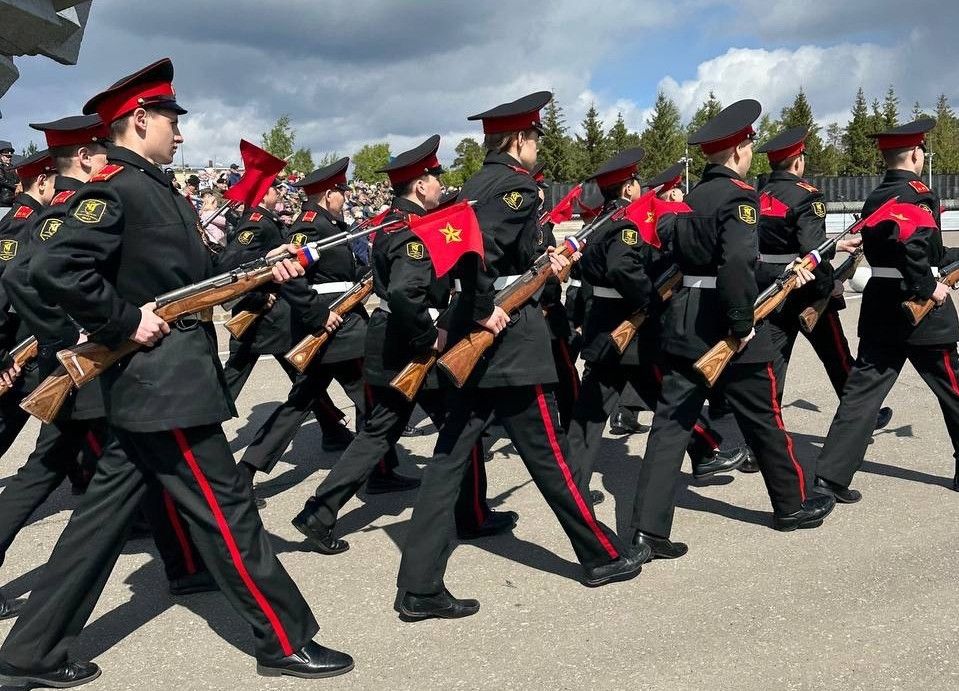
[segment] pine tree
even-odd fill
[[[539,142],[538,157],[539,161],[544,163],[544,174],[547,179],[562,182],[574,182],[573,146],[566,127],[563,110],[555,98],[546,105],[542,122],[544,133]]]
[[[934,174],[953,173],[959,173],[959,121],[946,96],[942,94],[937,99],[935,115],[937,123],[927,137],[930,152],[935,154],[931,163]]]
[[[899,100],[895,93],[894,87],[890,85],[887,91],[883,105],[882,112],[882,119],[883,129],[891,129],[899,126],[899,110],[898,112]]]
[[[640,145],[640,138],[638,134],[629,131],[625,123],[623,115],[619,111],[616,121],[607,134],[607,141],[610,154],[614,154]]]
[[[694,114],[687,126],[687,136],[699,129],[709,120],[717,115],[722,109],[722,105],[715,95],[714,92],[710,91],[707,99]],[[689,158],[691,159],[689,165],[690,175],[698,177],[702,172],[706,163],[706,158],[697,145],[689,148]]]
[[[833,176],[841,174],[845,169],[847,164],[843,147],[843,131],[838,123],[833,122],[827,127],[826,134],[826,143],[823,149],[820,159],[819,174]]]
[[[806,175],[817,175],[822,174],[822,158],[824,146],[819,133],[821,128],[815,121],[811,107],[802,88],[801,87],[791,106],[783,108],[781,115],[781,123],[782,129],[800,126],[805,126],[810,130],[805,142],[806,156]]]
[[[658,174],[682,158],[686,149],[686,137],[681,122],[680,114],[677,105],[663,92],[658,92],[653,111],[647,120],[647,128],[638,138],[645,151],[645,156],[640,165],[641,177],[647,179]]]
[[[764,114],[756,127],[756,143],[765,142],[775,136],[785,128],[781,122],[772,119],[769,114]],[[760,175],[765,175],[770,174],[771,170],[767,154],[754,154],[747,178],[754,178]]]
[[[313,169],[313,163],[310,149],[304,148],[294,149],[296,134],[291,125],[290,115],[284,114],[279,117],[270,130],[261,135],[261,147],[275,156],[288,162],[286,168],[287,172],[296,170],[307,175]]]
[[[873,125],[863,90],[860,86],[857,92],[851,118],[846,127],[843,139],[848,163],[845,172],[850,175],[869,175],[875,173],[876,149],[874,142],[868,136],[873,130]]]
[[[923,111],[920,104],[918,100],[914,104],[912,112],[912,117],[913,121],[920,119],[925,116],[924,115]]]
[[[597,169],[610,156],[609,147],[602,122],[594,102],[588,110],[581,124],[583,135],[576,134],[574,147],[575,153],[575,178],[581,181]]]
[[[456,156],[450,169],[442,176],[442,180],[445,185],[455,187],[460,187],[481,168],[485,157],[483,146],[473,138],[467,137],[460,141],[454,149]]]

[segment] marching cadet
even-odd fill
[[[755,452],[773,507],[773,528],[783,531],[819,526],[835,504],[833,498],[812,492],[812,478],[795,454],[792,438],[785,428],[777,396],[781,383],[776,375],[778,354],[764,325],[754,325],[753,304],[758,294],[755,273],[758,251],[755,230],[758,219],[758,193],[743,180],[752,162],[753,123],[762,109],[755,100],[743,100],[728,106],[689,137],[689,143],[699,145],[708,161],[700,181],[684,199],[693,213],[677,215],[672,237],[673,258],[683,275],[683,284],[666,305],[663,321],[662,347],[666,355],[662,388],[639,477],[631,526],[637,531],[633,541],[651,546],[653,558],[677,558],[688,552],[685,544],[669,541],[675,505],[675,487],[685,448],[707,395],[706,383],[692,365],[716,343],[730,336],[738,340],[738,354],[717,382],[728,401],[749,446]]]
[[[761,203],[758,234],[760,254],[756,272],[759,290],[763,290],[774,282],[790,264],[814,250],[826,240],[826,208],[821,192],[802,177],[805,171],[805,142],[809,128],[801,126],[788,129],[758,147],[755,151],[767,154],[772,171],[761,192],[775,200],[767,208]],[[770,336],[782,355],[783,372],[776,372],[781,382],[786,380],[786,371],[800,327],[799,317],[801,312],[812,303],[835,292],[830,256],[823,256],[821,262],[812,273],[816,279],[802,288],[792,292],[781,307],[767,318]],[[841,395],[853,360],[839,317],[837,300],[830,300],[826,310],[810,335],[803,332],[824,366],[838,399]],[[838,251],[853,252],[861,242],[861,237],[842,238],[837,244]],[[891,418],[891,408],[881,408],[876,423],[876,429],[886,426]],[[784,393],[779,390],[780,403]]]
[[[172,62],[165,58],[115,83],[85,104],[84,114],[99,114],[117,145],[108,149],[108,166],[74,195],[62,226],[31,262],[31,279],[43,297],[61,306],[89,335],[90,340],[114,348],[130,339],[143,346],[103,374],[104,399],[114,439],[125,454],[104,453],[88,491],[61,535],[41,580],[0,649],[0,683],[75,686],[100,676],[96,664],[70,659],[70,646],[88,619],[119,554],[130,521],[149,483],[161,483],[182,511],[202,557],[226,597],[253,629],[258,672],[269,676],[283,674],[313,678],[343,673],[353,668],[352,658],[311,641],[318,628],[307,604],[276,557],[253,502],[236,468],[221,423],[235,414],[218,359],[215,332],[207,314],[168,324],[154,313],[154,296],[214,276],[213,258],[204,245],[195,213],[159,167],[172,161],[181,139],[177,117],[185,112],[174,99]],[[286,259],[274,265],[274,280],[283,281],[303,272],[298,264]]]
[[[356,438],[292,522],[316,550],[324,554],[337,554],[350,548],[346,541],[332,537],[338,511],[362,486],[385,453],[396,444],[417,402],[441,429],[446,412],[446,396],[434,367],[414,403],[389,386],[391,381],[412,359],[435,350],[442,351],[446,343],[446,328],[436,322],[439,312],[449,306],[451,283],[449,277],[437,278],[426,246],[415,237],[407,224],[409,216],[422,216],[439,205],[441,190],[439,176],[444,172],[436,156],[441,137],[434,135],[418,146],[395,157],[383,171],[388,174],[394,193],[392,208],[382,222],[396,222],[396,226],[377,233],[373,243],[372,257],[374,289],[381,303],[373,313],[367,329],[364,376],[371,389],[372,408]],[[470,465],[463,476],[455,511],[457,532],[461,540],[487,536],[513,529],[518,517],[515,512],[494,512],[489,509],[486,496],[486,473],[482,447],[476,444],[470,452]]]
[[[339,320],[329,340],[310,363],[306,380],[299,386],[294,386],[285,402],[278,406],[264,423],[245,452],[241,463],[268,473],[291,442],[310,411],[316,408],[334,379],[339,383],[355,406],[357,431],[361,428],[370,408],[369,393],[364,383],[362,362],[368,315],[363,305],[358,305]],[[346,178],[350,158],[344,158],[317,170],[296,183],[308,197],[290,229],[290,241],[295,245],[326,239],[349,230],[342,216],[348,189]],[[311,289],[308,298],[314,309],[333,315],[329,305],[364,277],[365,273],[348,245],[341,245],[325,251],[307,270],[305,281]],[[420,481],[394,472],[399,462],[392,446],[367,481],[366,492],[372,494],[405,491],[416,488]]]
[[[589,503],[587,479],[569,456],[566,438],[559,426],[553,389],[557,378],[552,358],[543,356],[549,352],[549,334],[538,299],[532,299],[512,317],[494,303],[495,294],[528,269],[538,254],[538,189],[529,172],[536,162],[541,127],[539,110],[552,98],[550,92],[537,92],[469,118],[483,121],[486,155],[482,168],[464,184],[460,199],[476,201],[475,211],[483,234],[485,262],[472,254],[458,263],[463,288],[451,314],[449,340],[453,344],[478,325],[497,334],[497,343],[487,352],[463,388],[452,391],[447,418],[440,430],[433,459],[427,464],[407,536],[397,581],[399,592],[395,607],[405,619],[452,618],[474,615],[480,606],[476,600],[454,598],[444,586],[443,576],[455,539],[454,505],[470,456],[487,422],[495,415],[506,430],[537,485],[564,528],[585,571],[584,585],[597,586],[638,575],[644,557],[623,549],[613,532],[598,522]],[[555,253],[550,263],[558,276],[569,262]]]
[[[12,207],[15,201],[17,185],[20,181],[18,174],[12,162],[14,151],[13,145],[8,141],[4,140],[0,140],[0,207]]]
[[[69,201],[85,183],[107,164],[106,140],[109,132],[96,114],[63,118],[53,122],[30,125],[44,133],[56,174],[54,181],[55,195],[48,206],[32,216],[29,229],[2,276],[2,284],[28,332],[38,339],[36,379],[42,380],[60,366],[55,354],[63,348],[75,345],[80,335],[74,323],[55,305],[44,300],[30,284],[29,273],[31,257],[43,252],[47,242],[56,235],[63,223]],[[108,433],[99,381],[76,391],[62,408],[54,422],[42,426],[34,450],[0,495],[0,565],[10,546],[30,516],[64,480],[78,472],[77,457],[91,459],[90,467],[83,469],[92,476],[93,466],[107,444]],[[204,565],[169,495],[158,488],[150,487],[142,508],[151,523],[153,537],[164,562],[171,595],[183,595],[214,590],[216,586]],[[84,490],[89,480],[87,476],[82,482]]]
[[[600,446],[606,421],[615,410],[624,387],[629,383],[649,409],[655,409],[661,378],[659,339],[659,317],[662,311],[662,304],[653,282],[673,265],[667,249],[658,236],[642,236],[634,223],[627,218],[606,220],[591,236],[580,261],[583,277],[592,287],[592,299],[585,321],[582,356],[586,365],[581,394],[574,409],[574,421],[568,434],[572,452],[588,477]],[[604,199],[603,215],[625,208],[643,194],[637,168],[645,153],[640,146],[616,154],[589,177],[600,189]],[[725,453],[719,450],[720,437],[701,416],[688,447],[694,475],[698,479],[735,469],[746,458],[742,448]],[[622,354],[615,347],[610,333],[640,309],[650,311],[641,328]]]
[[[856,471],[861,467],[872,430],[872,423],[907,359],[938,399],[956,457],[959,463],[959,371],[956,342],[959,337],[959,321],[946,284],[937,281],[938,268],[959,260],[959,248],[944,248],[940,228],[940,202],[938,194],[926,186],[919,177],[925,162],[925,135],[936,123],[927,117],[874,135],[887,169],[881,184],[868,196],[862,211],[865,218],[891,198],[921,207],[935,219],[935,226],[917,228],[914,232],[903,231],[891,220],[861,230],[864,252],[872,273],[864,291],[858,329],[860,340],[857,356],[818,461],[816,473],[816,489],[831,493],[841,504],[860,501],[861,492],[848,488]],[[914,327],[900,304],[909,298],[932,299],[939,305]],[[952,488],[959,492],[959,467]]]

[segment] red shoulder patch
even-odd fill
[[[922,182],[917,180],[913,180],[908,183],[917,193],[922,194],[930,193],[930,189]]]
[[[800,181],[795,184],[801,188],[811,193],[817,193],[819,190],[814,186],[804,181]]]
[[[25,219],[34,213],[33,209],[25,205],[22,205],[18,207],[13,216],[14,219]]]
[[[302,219],[304,222],[311,223],[314,221],[318,213],[314,211],[307,211],[303,213]]]
[[[735,178],[730,178],[730,181],[737,186],[743,189],[755,191],[755,188],[750,185],[746,182]]]
[[[70,198],[77,193],[73,190],[64,190],[57,194],[52,200],[50,205],[58,205],[66,203]]]
[[[109,180],[123,170],[124,166],[116,164],[108,164],[96,174],[90,178],[90,182],[101,182]]]
[[[261,220],[263,216],[260,212],[255,212],[250,215],[249,220],[249,221],[253,222],[257,222]]]

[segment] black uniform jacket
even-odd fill
[[[405,225],[388,232],[379,231],[373,241],[372,256],[374,291],[383,305],[387,305],[390,311],[375,310],[369,321],[366,340],[365,376],[370,385],[387,386],[392,378],[415,357],[428,353],[438,334],[430,309],[442,313],[449,305],[451,281],[448,275],[440,279],[436,277],[428,249]],[[383,222],[403,221],[412,215],[421,216],[427,212],[417,204],[401,197],[394,200],[392,210]],[[435,366],[424,384],[424,388],[437,388],[439,383]]]
[[[459,199],[478,201],[474,207],[484,238],[485,267],[472,253],[458,263],[457,271],[462,280],[463,293],[457,299],[452,315],[450,337],[452,343],[466,335],[475,325],[474,321],[487,318],[493,312],[496,278],[521,275],[530,268],[540,252],[541,239],[537,216],[540,203],[537,184],[513,157],[503,153],[488,153],[481,169],[465,183]],[[486,353],[474,372],[470,382],[478,387],[525,386],[557,381],[547,325],[538,299],[532,299],[510,318],[509,326],[497,336],[496,343]]]
[[[936,282],[931,270],[959,260],[959,248],[944,248],[940,228],[920,228],[904,241],[900,241],[898,227],[890,221],[862,230],[865,257],[871,267],[888,267],[897,269],[903,274],[903,279],[871,277],[864,291],[859,323],[859,337],[892,344],[927,345],[951,344],[959,340],[959,324],[955,308],[951,300],[928,314],[916,327],[912,327],[900,303],[913,296],[925,299],[932,295]],[[915,173],[902,170],[891,170],[886,172],[882,182],[868,197],[863,209],[863,217],[867,216],[889,199],[898,196],[899,201],[922,206],[931,212],[938,226],[940,222],[940,201],[938,195],[927,187]]]
[[[25,233],[16,256],[10,260],[2,276],[2,285],[27,331],[37,338],[39,347],[35,375],[39,381],[51,374],[60,364],[56,357],[57,351],[76,345],[80,333],[74,322],[56,305],[44,299],[30,282],[29,273],[31,258],[45,251],[46,245],[58,232],[68,208],[69,201],[84,184],[79,180],[59,174],[55,179],[56,196],[50,206],[31,216],[33,220]],[[100,381],[96,380],[76,391],[60,410],[58,419],[95,419],[105,416]]]
[[[697,359],[718,342],[731,334],[740,337],[747,335],[753,326],[753,306],[758,293],[755,272],[758,256],[758,193],[733,171],[722,165],[706,164],[701,180],[684,199],[694,212],[677,216],[671,240],[673,258],[685,277],[716,277],[717,288],[681,287],[667,304],[663,321],[663,347],[666,352],[690,359]],[[765,328],[758,324],[755,337],[733,362],[765,362],[774,359],[775,348]]]
[[[783,171],[774,171],[761,191],[768,194],[786,205],[788,209],[784,217],[761,214],[759,226],[759,249],[761,255],[782,255],[793,254],[803,257],[826,240],[826,209],[822,193],[816,188],[794,174]],[[830,261],[835,254],[834,249],[821,257],[822,261],[813,272],[816,277],[815,281],[792,292],[781,309],[791,317],[798,319],[798,313],[813,302],[830,294],[832,290],[833,276]],[[774,282],[777,277],[782,274],[789,262],[768,263],[760,260],[756,272],[759,290],[763,290]]]
[[[271,294],[276,297],[275,303],[267,310],[237,339],[231,337],[230,352],[247,349],[254,354],[284,355],[307,331],[319,331],[324,327],[329,310],[315,299],[306,280],[299,277],[281,285],[269,283],[261,290],[253,291],[234,306],[233,314],[245,310],[257,311],[263,308]],[[245,212],[226,248],[218,258],[218,267],[222,270],[232,269],[244,263],[264,257],[268,252],[285,243],[279,221],[273,212],[259,206]]]
[[[62,226],[31,261],[30,278],[44,299],[60,306],[89,333],[92,340],[115,348],[134,334],[140,320],[139,307],[162,294],[216,275],[213,257],[203,243],[195,209],[177,191],[160,168],[126,148],[110,146],[108,152],[109,165],[73,196]],[[152,432],[221,422],[236,414],[219,362],[214,324],[190,319],[171,326],[171,332],[154,347],[141,349],[110,368],[101,378],[109,423],[132,432]]]
[[[364,351],[368,314],[363,305],[359,305],[343,317],[343,324],[337,329],[319,354],[313,362],[334,363],[363,357]],[[317,261],[307,268],[305,278],[310,285],[317,286],[329,283],[356,283],[369,270],[358,263],[348,243],[322,252]],[[336,218],[325,209],[311,202],[306,202],[289,230],[289,240],[299,245],[325,239],[349,230],[345,222]],[[313,293],[310,299],[317,309],[326,307],[343,293],[345,289],[330,293]]]
[[[594,294],[585,318],[582,357],[587,363],[639,365],[641,345],[658,346],[659,299],[653,287],[656,276],[652,275],[660,263],[662,253],[652,246],[645,243],[632,222],[623,220],[608,220],[589,237],[581,261],[582,276],[594,288],[613,289],[623,297],[606,297]],[[610,338],[610,333],[636,311],[649,308],[651,312],[639,333],[621,356]],[[627,205],[628,200],[618,199],[606,203],[602,211],[603,215]]]
[[[29,233],[29,229],[43,207],[37,200],[26,194],[16,196],[10,209],[0,220],[0,276],[4,273],[9,263],[15,259],[26,244]],[[30,334],[11,305],[6,291],[0,285],[0,362],[8,365],[7,358],[11,349]]]

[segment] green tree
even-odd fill
[[[596,170],[610,155],[609,145],[604,129],[604,125],[594,104],[591,104],[581,124],[583,135],[576,134],[574,147],[575,179],[582,180]]]
[[[388,165],[391,157],[389,145],[386,141],[379,143],[365,145],[352,156],[352,163],[354,164],[353,179],[369,183],[377,183],[388,179],[386,174],[374,172]]]
[[[937,123],[933,130],[927,135],[930,152],[934,154],[931,164],[934,174],[945,173],[959,173],[959,121],[946,96],[943,94],[938,97],[936,105],[935,115]]]
[[[460,187],[481,168],[485,157],[483,146],[473,138],[467,137],[460,141],[454,149],[456,156],[451,167],[442,177],[443,183],[447,186]]]
[[[640,137],[637,133],[629,131],[621,112],[618,112],[616,121],[607,134],[608,147],[611,154],[635,147],[640,145]]]
[[[819,174],[837,176],[846,169],[846,162],[842,139],[843,135],[843,131],[839,124],[834,122],[829,125],[826,130],[826,142],[821,154],[819,168]]]
[[[846,154],[847,164],[845,172],[850,175],[868,175],[876,172],[876,148],[873,140],[867,136],[873,132],[873,124],[862,87],[857,92],[851,117],[845,129],[843,140]]]
[[[716,116],[722,109],[722,105],[711,90],[706,100],[694,114],[687,126],[687,136],[698,130],[709,120]],[[706,158],[698,146],[692,146],[689,152],[690,161],[689,168],[691,175],[700,176],[706,163]]]
[[[894,87],[891,84],[888,89],[883,103],[882,112],[882,123],[883,129],[891,129],[899,126],[899,100],[895,93]]]
[[[22,149],[21,155],[25,158],[29,157],[39,152],[39,150],[36,144],[32,140],[28,142],[27,146]]]
[[[288,163],[287,169],[299,171],[303,175],[309,174],[314,168],[314,164],[311,151],[310,149],[301,147],[294,152]]]
[[[768,113],[763,115],[755,129],[757,143],[767,141],[778,134],[784,127],[780,122],[775,120]],[[747,178],[754,178],[760,175],[770,174],[771,170],[767,154],[754,154]]]
[[[684,155],[686,148],[686,139],[678,108],[673,100],[667,97],[664,92],[659,92],[652,112],[647,120],[647,127],[638,138],[645,151],[645,156],[640,165],[640,171],[642,178],[648,179],[656,175],[675,163]]]
[[[286,171],[297,170],[304,174],[313,170],[312,154],[309,148],[303,148],[295,149],[296,134],[291,125],[291,117],[287,114],[282,114],[270,129],[261,135],[261,144],[262,148],[277,157],[287,161]]]
[[[338,152],[327,152],[322,155],[316,165],[318,169],[332,164],[341,158]]]
[[[539,143],[538,158],[544,165],[544,174],[547,179],[562,182],[574,182],[573,145],[566,126],[563,110],[555,98],[545,107],[542,123],[544,134]]]
[[[806,175],[817,175],[822,174],[822,158],[824,145],[819,134],[821,128],[816,122],[810,105],[802,87],[791,105],[782,109],[781,116],[782,129],[800,126],[805,126],[810,130],[805,142],[806,156]]]

